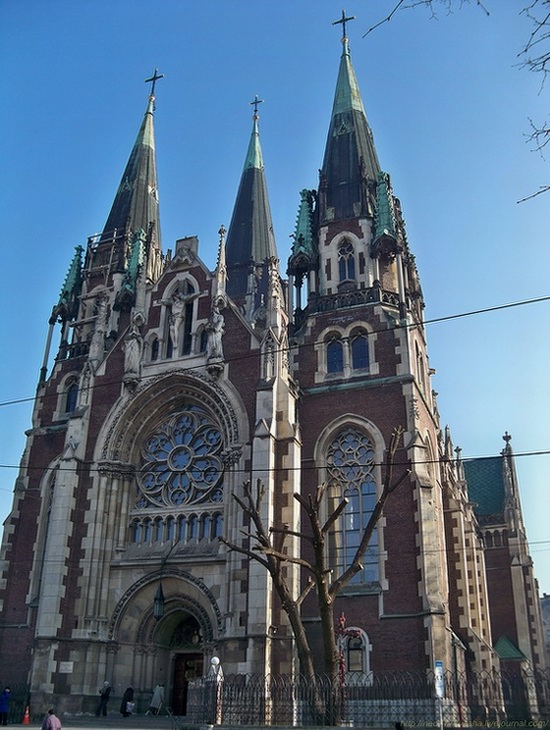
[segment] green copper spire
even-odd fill
[[[227,293],[233,298],[238,299],[250,294],[251,281],[250,276],[252,271],[260,280],[252,287],[259,295],[267,293],[267,278],[259,273],[265,269],[267,260],[277,258],[277,254],[259,136],[258,121],[258,106],[262,101],[257,97],[250,103],[254,106],[253,127],[231,221],[227,236],[226,250],[227,264]]]
[[[127,264],[126,271],[121,287],[117,294],[115,302],[115,309],[122,309],[131,307],[135,302],[137,283],[140,274],[145,260],[146,244],[146,235],[144,230],[141,229],[133,234],[129,259]]]
[[[55,323],[58,319],[64,321],[69,321],[75,318],[78,310],[78,299],[80,295],[82,287],[82,256],[83,250],[82,246],[76,246],[74,255],[60,293],[58,303],[53,307],[50,319],[51,324]]]
[[[380,172],[378,177],[377,192],[377,205],[375,219],[375,241],[383,237],[396,238],[396,232],[395,217],[393,205],[393,194],[389,174],[384,172]]]
[[[343,23],[343,34],[342,41],[343,47],[332,113],[333,115],[352,110],[356,110],[366,116],[357,81],[351,61],[351,57],[349,47],[349,41],[346,35],[345,28],[345,21],[355,19],[352,17],[346,19],[343,11],[343,19],[334,23]]]
[[[319,186],[320,221],[328,222],[338,220],[346,220],[369,215],[368,187],[376,182],[380,168],[370,127],[368,123],[351,59],[348,42],[345,32],[345,23],[353,18],[346,18],[344,13],[343,18],[335,23],[342,23],[344,29],[343,44],[330,124]]]
[[[153,88],[148,100],[147,108],[130,156],[124,172],[103,232],[104,237],[116,230],[120,232],[145,230],[152,233],[151,238],[160,249],[160,235],[158,193],[153,117],[155,106],[154,85],[156,80],[161,77],[155,71],[155,75],[146,81],[153,81]]]
[[[263,100],[260,100],[256,94],[255,100],[249,103],[254,104],[253,128],[247,154],[245,160],[244,169],[253,168],[261,170],[264,166],[260,143],[258,121],[259,117],[258,112],[258,104],[263,103]]]
[[[313,204],[313,200],[311,192],[304,188],[300,193],[301,199],[299,210],[297,218],[291,255],[291,260],[298,256],[302,255],[311,258],[313,251],[313,228],[312,224]]]

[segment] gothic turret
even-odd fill
[[[238,191],[232,218],[227,237],[227,293],[244,307],[251,316],[260,306],[267,293],[269,261],[277,256],[271,213],[270,209],[258,128],[258,104],[262,102],[256,97],[254,101],[253,128]]]

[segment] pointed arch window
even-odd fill
[[[159,357],[159,342],[158,338],[155,337],[152,341],[151,346],[151,361],[157,361]]]
[[[223,523],[223,516],[219,513],[215,513],[213,520],[213,538],[221,537],[222,533]]]
[[[65,413],[67,414],[72,413],[76,410],[78,397],[78,382],[75,378],[68,380],[67,384],[65,404]]]
[[[354,370],[363,369],[368,369],[369,365],[368,348],[368,341],[365,333],[357,333],[352,337],[351,344],[352,367]]]
[[[197,539],[198,535],[199,521],[197,515],[191,515],[187,522],[187,528],[186,541],[189,542]]]
[[[204,328],[203,328],[200,333],[199,342],[199,349],[201,353],[206,352],[207,348],[208,336],[208,331]]]
[[[330,561],[337,566],[339,572],[345,570],[351,563],[359,546],[363,533],[376,504],[377,490],[374,473],[375,463],[375,453],[373,445],[367,434],[354,427],[347,427],[339,432],[329,444],[326,458],[331,487],[329,506],[330,511],[335,509],[344,496],[348,501],[348,505],[337,522],[329,538]],[[352,578],[351,584],[362,584],[375,582],[379,580],[378,558],[378,532],[376,527],[361,562],[364,568]]]
[[[339,373],[343,372],[344,366],[344,355],[343,344],[340,339],[333,338],[328,343],[326,349],[327,365],[327,373]]]
[[[338,262],[339,278],[340,282],[355,280],[356,276],[355,255],[353,245],[348,239],[344,239],[338,248]]]
[[[415,349],[417,369],[417,374],[418,378],[419,386],[422,392],[426,392],[426,372],[423,354],[420,349],[417,342],[415,342]]]

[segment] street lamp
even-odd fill
[[[153,612],[154,618],[158,621],[164,616],[165,600],[161,581],[159,584],[154,600],[153,605]]]
[[[164,615],[165,603],[165,599],[162,587],[162,577],[165,563],[173,550],[179,542],[179,537],[171,546],[169,550],[162,560],[161,564],[159,585],[154,598],[153,605],[153,616],[158,622]]]

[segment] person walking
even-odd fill
[[[164,701],[164,684],[158,683],[154,689],[152,697],[146,714],[158,715],[161,707]]]
[[[50,708],[42,724],[41,730],[62,730],[61,720],[56,716],[53,708]]]
[[[109,699],[111,691],[111,687],[109,682],[105,681],[102,688],[99,690],[100,700],[96,710],[95,714],[98,718],[102,714],[105,718],[107,715],[107,706]]]
[[[127,717],[131,715],[134,709],[134,690],[130,685],[125,691],[123,695],[120,708],[120,712],[123,717]]]
[[[4,690],[0,696],[0,724],[5,727],[8,723],[8,719],[11,696],[11,688],[7,685]]]

